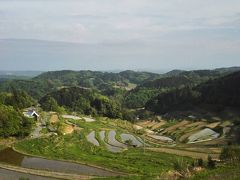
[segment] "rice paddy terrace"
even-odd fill
[[[151,148],[157,147],[154,143],[146,140],[145,135],[142,131],[135,130],[132,123],[118,119],[115,120],[101,117],[102,118],[96,118],[81,116],[65,115],[61,115],[54,113],[48,113],[47,116],[49,120],[46,127],[43,128],[44,132],[40,137],[27,139],[17,143],[13,147],[15,151],[27,156],[33,157],[34,163],[34,167],[41,167],[40,169],[45,170],[46,167],[42,167],[40,162],[43,162],[44,160],[35,161],[35,158],[40,158],[52,160],[55,165],[59,164],[58,161],[61,161],[59,166],[63,167],[61,163],[67,161],[67,162],[99,168],[102,172],[104,170],[114,176],[145,177],[143,176],[152,177],[162,176],[167,172],[173,170],[174,161],[178,159],[184,159],[184,163],[191,161],[191,158],[179,156],[162,152],[158,152],[147,150],[147,148],[153,147]],[[102,177],[107,175],[105,174],[88,173],[88,171],[82,172],[75,171],[74,175],[82,175],[85,177]],[[68,169],[65,173],[73,173]],[[66,131],[66,127],[73,129]],[[58,169],[53,170],[58,172]]]
[[[210,155],[215,158],[218,159],[222,147],[227,144],[227,142],[231,137],[234,126],[231,122],[227,121],[221,121],[209,122],[205,120],[197,121],[184,120],[182,121],[166,121],[162,120],[160,121],[142,121],[137,123],[134,127],[139,130],[143,130],[146,135],[146,140],[149,142],[154,143],[155,147],[154,148],[150,147],[151,150],[160,152],[164,152],[186,156],[189,156],[195,158],[200,158],[207,159],[208,155]]]
[[[173,166],[175,159],[183,159],[185,163],[190,163],[194,159],[202,158],[206,161],[209,154],[215,159],[218,159],[222,147],[227,141],[230,136],[233,125],[227,121],[218,121],[214,122],[185,120],[181,121],[169,121],[161,120],[155,121],[151,120],[138,122],[134,124],[129,122],[118,119],[111,119],[102,117],[96,118],[72,115],[61,115],[54,113],[47,113],[47,117],[48,121],[43,133],[37,138],[30,138],[14,144],[14,149],[23,154],[33,157],[42,158],[46,158],[58,164],[59,160],[98,168],[102,171],[106,170],[110,175],[123,176],[142,176],[153,177],[164,176],[166,172],[173,170]],[[89,173],[80,173],[80,175],[91,176],[105,176],[105,174],[99,174]],[[35,164],[37,168],[39,164]]]

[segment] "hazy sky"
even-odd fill
[[[0,0],[0,70],[25,70],[86,69],[101,70],[124,69],[172,69],[176,68],[191,69],[211,68],[227,66],[240,66],[240,0]]]

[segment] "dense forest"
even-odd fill
[[[172,77],[165,77],[158,79],[157,79],[150,81],[146,81],[145,83],[141,84],[131,91],[128,92],[125,97],[125,101],[124,103],[126,107],[131,108],[143,108],[147,101],[159,94],[163,93],[176,88],[180,88],[185,86],[188,85],[194,84],[194,81],[191,80],[184,76],[174,76]]]
[[[179,88],[166,93],[161,94],[153,98],[147,102],[145,108],[156,113],[163,114],[173,111],[177,111],[190,110],[196,108],[207,108],[208,111],[224,111],[226,108],[231,107],[240,110],[240,72],[236,72],[225,76],[215,79],[210,80],[204,83],[198,84],[200,85],[190,87],[188,86],[183,88]]]
[[[26,92],[20,90],[12,89],[13,90],[9,93],[3,93],[5,92],[0,93],[0,136],[3,137],[15,136],[20,137],[18,136],[23,137],[29,135],[29,132],[30,133],[35,120],[24,117],[21,111],[21,109],[28,107],[36,103]]]
[[[231,68],[224,68],[212,70],[202,70],[188,71],[174,70],[167,73],[161,75],[161,78],[146,81],[140,84],[134,89],[126,93],[124,101],[124,105],[128,108],[140,108],[144,107],[147,102],[151,99],[163,93],[186,87],[193,87],[205,82],[209,80],[213,80],[227,75],[236,71],[240,70],[239,68],[235,67]]]
[[[63,107],[72,111],[77,112],[84,114],[96,116],[96,115],[105,116],[113,118],[120,118],[121,114],[120,105],[106,96],[104,96],[93,90],[85,88],[76,87],[72,87],[70,88],[62,88],[62,89],[55,92],[50,93],[45,96],[39,101],[43,109],[47,111],[59,111],[59,106]]]

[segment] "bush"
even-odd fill
[[[201,167],[203,167],[203,159],[201,158],[197,160],[197,165]]]
[[[223,160],[234,162],[235,161],[239,161],[240,159],[240,147],[235,145],[230,145],[228,146],[227,146],[223,148],[221,153],[220,155],[220,159]]]
[[[31,131],[33,123],[34,123],[32,119],[29,119],[23,116],[21,112],[16,111],[13,107],[10,106],[0,105],[0,136],[4,137],[15,136],[28,136]]]
[[[211,159],[213,158],[209,155],[208,158],[208,168],[215,168],[215,161]]]
[[[130,140],[126,140],[125,143],[126,144],[129,146],[132,146],[133,145],[133,141],[129,139]]]
[[[174,170],[175,170],[181,174],[181,175],[185,176],[188,172],[188,165],[182,160],[178,160],[180,159],[177,160],[173,162],[173,166]]]

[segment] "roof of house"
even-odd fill
[[[39,114],[34,110],[30,110],[25,114],[29,116],[34,116],[34,115],[38,117],[39,117]]]

